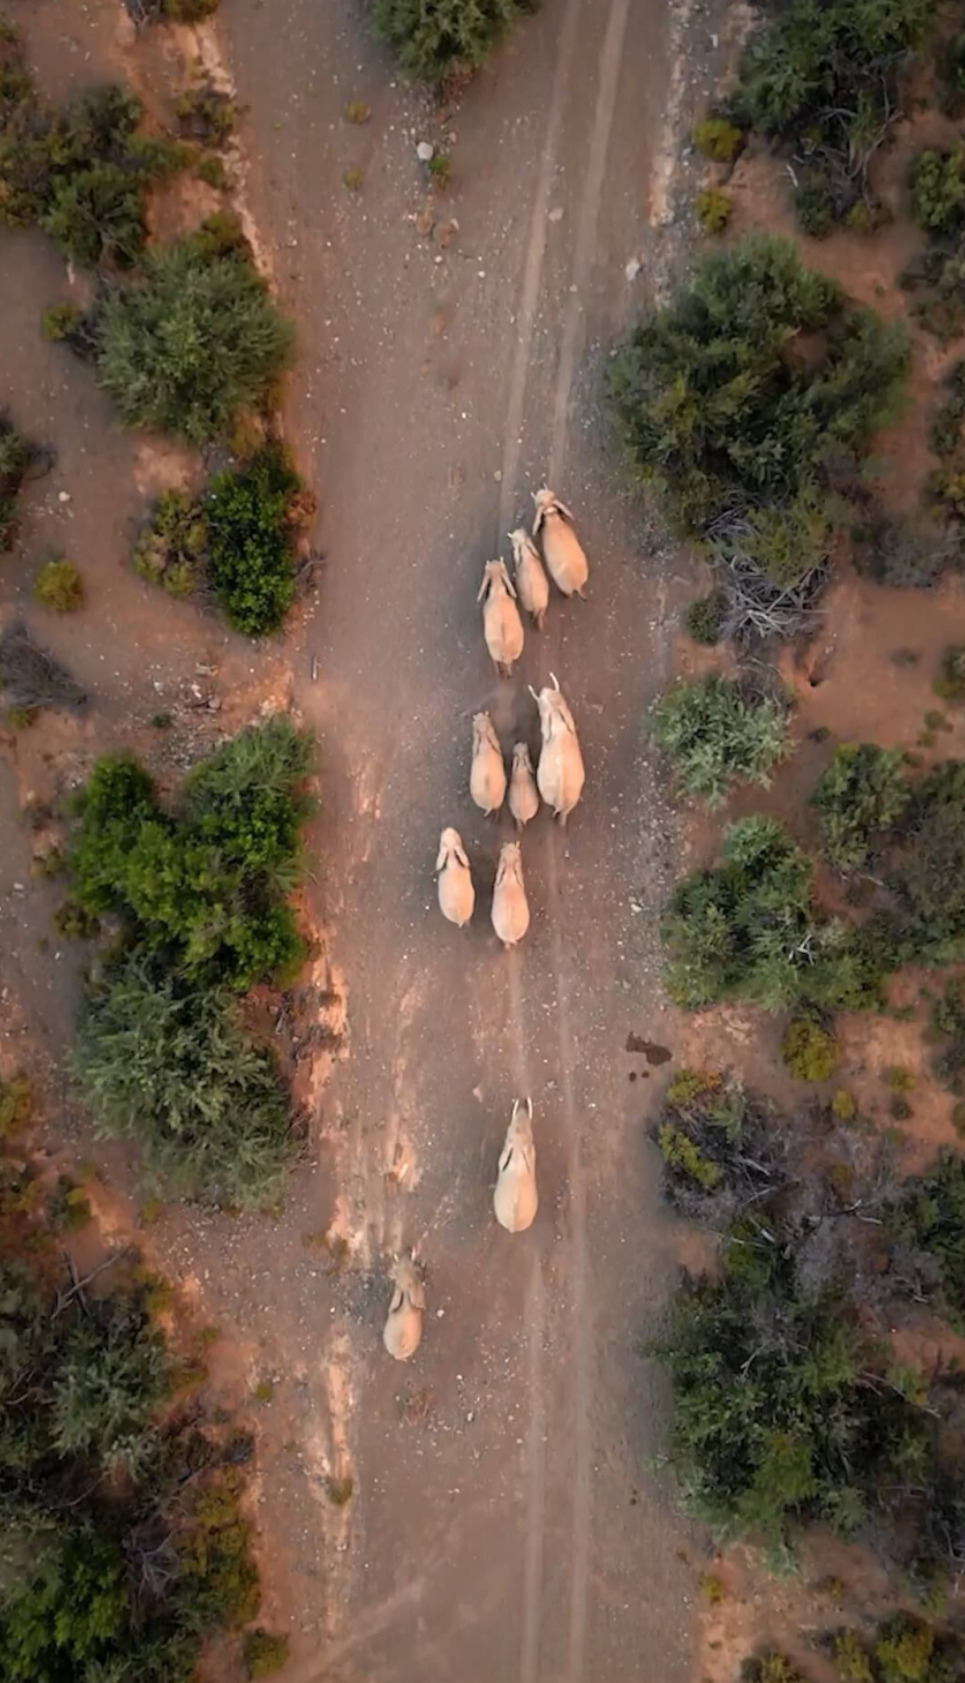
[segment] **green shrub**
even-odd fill
[[[959,145],[947,152],[928,150],[920,154],[915,163],[911,179],[913,215],[918,225],[933,235],[947,235],[959,231],[965,224],[965,146]]]
[[[903,757],[901,749],[886,750],[871,744],[846,744],[839,747],[816,787],[812,799],[820,815],[822,853],[836,869],[845,872],[868,870],[883,836],[901,819],[912,793],[903,774]]]
[[[756,28],[745,49],[728,114],[736,125],[782,139],[798,158],[818,158],[821,162],[806,173],[812,233],[826,229],[812,226],[821,194],[830,221],[845,221],[856,204],[870,204],[869,165],[883,137],[901,109],[897,82],[913,51],[924,43],[934,20],[936,0],[887,0],[886,4],[869,4],[869,0],[795,0]]]
[[[729,224],[733,211],[733,197],[719,188],[704,188],[697,194],[695,206],[697,218],[704,231],[711,234],[718,234],[723,232]]]
[[[965,1090],[965,977],[958,975],[947,978],[942,996],[932,1002],[930,1026],[932,1040],[946,1043],[934,1058],[933,1067],[937,1079],[954,1094],[961,1095]]]
[[[684,629],[693,641],[704,646],[714,646],[721,640],[726,614],[726,599],[721,591],[714,590],[689,604],[683,616]]]
[[[195,167],[195,176],[207,185],[218,191],[226,191],[230,185],[230,179],[223,160],[217,153],[211,152],[203,155],[198,161]]]
[[[940,67],[944,86],[944,96],[943,105],[949,115],[960,116],[965,108],[965,32],[955,35],[947,47]]]
[[[934,587],[949,570],[960,570],[962,565],[962,547],[957,533],[944,524],[917,513],[914,518],[895,518],[876,506],[853,529],[852,557],[857,571],[877,583],[890,587],[926,589]]]
[[[799,225],[804,233],[819,239],[827,237],[835,227],[836,211],[830,176],[827,171],[817,168],[809,168],[802,173],[794,189],[793,202]]]
[[[135,953],[110,970],[102,985],[90,993],[76,1044],[75,1063],[80,1090],[101,1135],[134,1139],[142,1146],[148,1168],[176,1196],[198,1197],[226,1205],[267,1205],[277,1200],[293,1143],[287,1096],[270,1051],[252,1043],[244,1029],[236,999],[222,990],[195,987]]]
[[[249,1679],[270,1675],[281,1669],[288,1661],[290,1645],[289,1638],[285,1635],[272,1634],[259,1628],[246,1634],[244,1645],[244,1661]]]
[[[181,133],[188,139],[216,148],[224,146],[234,130],[237,118],[237,108],[229,95],[219,90],[207,79],[198,85],[187,90],[178,98],[175,108]]]
[[[660,746],[671,754],[679,786],[688,795],[703,798],[712,808],[723,803],[733,783],[742,779],[768,788],[773,769],[789,751],[787,708],[783,701],[755,691],[746,684],[714,674],[694,681],[679,680],[662,696],[655,710],[655,737]]]
[[[807,1683],[798,1669],[786,1656],[775,1650],[767,1650],[750,1660],[745,1661],[741,1669],[741,1683]]]
[[[918,1301],[929,1299],[960,1328],[965,1321],[965,1159],[949,1150],[941,1153],[934,1168],[926,1175],[907,1180],[900,1197],[887,1210],[887,1223],[900,1254],[895,1272],[898,1279]]]
[[[726,116],[708,116],[696,124],[692,135],[693,143],[700,155],[713,161],[727,163],[733,160],[743,145],[744,135]]]
[[[24,1236],[24,1260],[0,1267],[0,1395],[3,1399],[0,1451],[4,1531],[0,1674],[14,1683],[45,1679],[108,1683],[134,1673],[146,1683],[192,1683],[205,1639],[257,1605],[257,1583],[248,1528],[238,1513],[239,1469],[221,1470],[226,1456],[196,1409],[193,1421],[171,1413],[167,1401],[174,1372],[162,1335],[151,1325],[137,1290],[121,1283],[114,1291],[79,1294],[61,1269],[58,1255],[22,1196],[17,1211],[5,1210]],[[211,1492],[219,1483],[237,1494],[209,1524],[197,1517],[211,1508]]]
[[[138,537],[132,559],[135,571],[149,581],[159,583],[173,596],[189,595],[200,584],[207,538],[207,523],[202,505],[181,492],[171,490],[162,493],[155,505],[150,521]]]
[[[836,1631],[832,1640],[832,1654],[835,1669],[842,1683],[876,1683],[870,1657],[867,1650],[855,1631],[847,1628]]]
[[[819,1521],[846,1535],[855,1535],[867,1515],[886,1503],[888,1485],[923,1474],[932,1442],[928,1413],[882,1382],[882,1354],[835,1288],[807,1289],[795,1277],[794,1259],[798,1246],[785,1230],[780,1246],[768,1240],[763,1224],[746,1219],[727,1246],[724,1272],[719,1280],[685,1278],[672,1301],[669,1330],[656,1349],[670,1369],[675,1407],[670,1456],[687,1504],[724,1536],[752,1534],[772,1546],[786,1542],[793,1526]]]
[[[938,674],[933,685],[935,693],[943,699],[959,703],[965,701],[965,646],[950,646],[944,652]]]
[[[906,957],[938,965],[965,961],[965,762],[950,760],[936,767],[917,788],[908,806],[902,830],[900,853],[896,861],[892,879],[903,913]]]
[[[42,314],[42,330],[45,338],[52,342],[59,342],[68,340],[75,335],[83,320],[83,314],[80,309],[71,304],[65,302],[49,306]]]
[[[22,1075],[18,1075],[6,1080],[0,1080],[0,1145],[8,1137],[25,1125],[32,1115],[34,1104],[33,1088],[28,1078]]]
[[[16,504],[21,487],[36,453],[34,448],[18,431],[8,417],[0,412],[0,552],[10,549],[16,533]]]
[[[664,1107],[653,1134],[663,1162],[663,1191],[669,1202],[678,1211],[720,1229],[722,1221],[749,1206],[756,1206],[777,1183],[785,1156],[786,1129],[759,1099],[747,1094],[738,1081],[707,1072],[683,1072],[685,1079],[672,1082],[665,1096]]]
[[[124,267],[135,263],[146,243],[146,191],[152,183],[183,168],[189,160],[185,150],[164,137],[150,139],[137,133],[144,113],[141,102],[128,90],[113,84],[83,92],[58,113],[43,106],[28,78],[20,84],[20,98],[0,106],[0,218],[17,227],[39,222],[70,259],[93,266],[106,262]]]
[[[451,77],[478,68],[521,14],[534,10],[534,0],[374,0],[372,18],[376,33],[392,50],[405,74],[434,85]]]
[[[776,820],[757,816],[734,823],[724,833],[721,864],[684,878],[671,895],[661,929],[669,953],[668,988],[675,1002],[693,1010],[726,999],[742,998],[774,1011],[806,1004],[828,1009],[869,1007],[879,1002],[882,978],[897,960],[886,931],[873,924],[858,930],[823,914],[813,901],[811,862]]]
[[[642,479],[655,483],[678,527],[700,533],[725,512],[738,507],[782,522],[794,511],[795,533],[817,520],[824,543],[829,524],[824,506],[829,458],[862,454],[875,430],[893,418],[908,362],[907,338],[901,327],[883,325],[871,311],[846,307],[835,283],[805,269],[790,241],[752,235],[731,248],[703,259],[689,288],[639,326],[612,365],[610,395],[631,461]],[[775,539],[766,526],[757,535],[766,551]],[[796,356],[795,343],[806,335],[812,350]]]
[[[800,1080],[818,1082],[828,1080],[840,1062],[840,1049],[834,1036],[811,1017],[796,1018],[789,1024],[782,1039],[781,1050],[782,1060],[791,1073]]]
[[[242,472],[220,474],[210,484],[205,501],[207,574],[231,624],[248,636],[260,636],[279,627],[295,595],[295,571],[293,555],[292,504],[302,485],[285,452],[276,445],[266,446]]]
[[[115,291],[105,301],[95,326],[100,380],[115,401],[126,426],[173,432],[195,445],[206,444],[227,429],[241,407],[263,403],[272,384],[288,363],[292,332],[271,301],[251,262],[241,254],[211,255],[193,238],[147,254],[142,278]],[[221,237],[212,233],[212,242],[218,249]]]
[[[34,579],[33,596],[38,603],[58,613],[74,612],[82,606],[84,594],[81,576],[77,568],[66,559],[53,559],[44,564],[38,571]]]
[[[965,254],[956,242],[952,247],[940,242],[929,246],[912,262],[901,277],[902,284],[912,295],[912,312],[924,329],[934,335],[943,345],[960,335],[965,327]]]
[[[203,761],[185,783],[179,812],[172,816],[161,807],[149,777],[129,755],[100,759],[79,800],[80,822],[67,856],[75,901],[88,914],[120,913],[138,949],[161,955],[193,984],[222,983],[242,991],[258,980],[291,972],[304,950],[286,899],[299,877],[299,829],[312,805],[303,792],[311,745],[282,714],[244,732]]]

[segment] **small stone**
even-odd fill
[[[427,163],[431,161],[435,153],[435,149],[432,143],[425,141],[421,141],[417,143],[416,152],[418,159],[422,162]]]
[[[71,494],[65,491],[61,491],[58,495],[58,499],[60,503],[65,504],[71,502]]]
[[[636,278],[641,269],[642,265],[639,259],[635,257],[629,260],[625,267],[625,271],[626,279],[631,282]]]
[[[557,207],[549,211],[548,216],[548,220],[553,223],[559,223],[562,219],[564,213],[562,207]]]

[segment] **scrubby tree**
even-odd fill
[[[712,807],[721,805],[734,781],[746,780],[768,788],[773,769],[789,751],[787,703],[781,697],[761,692],[748,683],[713,674],[694,681],[678,680],[657,703],[654,728],[657,741],[671,756],[678,781],[684,793],[702,798]]]
[[[872,744],[842,744],[817,783],[812,799],[820,815],[822,850],[830,863],[843,873],[868,869],[884,837],[902,817],[912,792],[903,772],[903,757],[901,749],[884,749]]]
[[[859,930],[824,914],[814,900],[812,863],[777,820],[758,816],[738,821],[724,832],[721,863],[685,878],[672,893],[663,921],[663,935],[669,954],[668,985],[674,1000],[696,1009],[725,999],[742,998],[776,1011],[807,1003],[819,1008],[869,1007],[879,1002],[882,978],[894,964],[894,954],[883,932],[873,925]]]
[[[938,765],[919,785],[907,810],[902,830],[902,844],[892,875],[903,917],[903,931],[907,958],[938,964],[965,961],[965,762],[951,760]]]
[[[114,399],[124,423],[134,428],[165,431],[184,437],[190,444],[203,445],[227,430],[240,408],[263,404],[271,386],[289,362],[293,332],[272,302],[249,257],[236,250],[212,255],[193,237],[148,254],[141,277],[115,290],[106,300],[96,321],[96,353],[101,383]]]
[[[402,70],[408,75],[431,84],[439,84],[451,76],[476,69],[485,60],[510,27],[522,14],[534,11],[539,0],[374,0],[372,19],[378,36],[392,49]]]

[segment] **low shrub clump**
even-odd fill
[[[0,552],[11,548],[16,532],[16,509],[19,492],[36,453],[34,448],[7,417],[0,412]]]
[[[822,853],[835,868],[845,873],[869,869],[886,834],[899,822],[912,794],[903,772],[903,758],[901,749],[886,750],[872,744],[846,744],[839,747],[815,789],[812,800],[820,815]]]
[[[96,918],[111,913],[121,916],[139,950],[158,953],[178,972],[194,982],[245,990],[258,980],[286,973],[300,960],[303,950],[286,897],[300,875],[299,830],[312,806],[304,791],[309,764],[310,743],[282,714],[244,732],[200,763],[184,784],[177,813],[162,807],[151,779],[131,756],[119,755],[100,760],[78,801],[79,822],[67,859],[75,903]]]
[[[81,576],[77,568],[66,559],[54,559],[44,564],[39,570],[34,580],[33,593],[36,600],[42,605],[58,613],[74,612],[82,606],[84,593]]]
[[[727,999],[742,998],[774,1011],[806,1004],[822,1009],[870,1007],[879,1002],[882,979],[895,964],[895,954],[885,932],[872,924],[860,930],[824,914],[814,901],[812,863],[777,820],[756,816],[732,824],[724,833],[721,863],[684,879],[671,894],[661,929],[669,953],[668,986],[674,1000],[692,1010]]]
[[[941,1048],[934,1058],[933,1067],[936,1077],[953,1093],[960,1096],[965,1092],[965,977],[960,974],[947,978],[942,995],[932,1002],[930,1017],[931,1040],[943,1042]]]
[[[112,84],[83,93],[58,112],[43,105],[25,68],[19,41],[8,31],[0,48],[6,62],[6,99],[0,100],[0,221],[17,228],[39,223],[70,259],[93,267],[104,263],[128,268],[139,258],[146,244],[146,195],[150,185],[185,168],[192,151],[167,137],[150,138],[140,132],[143,104],[128,90]]]
[[[692,138],[697,151],[704,157],[715,162],[730,163],[735,159],[744,142],[744,133],[725,116],[713,115],[702,120],[695,125]]]
[[[929,1300],[960,1329],[965,1322],[965,1159],[947,1150],[940,1155],[934,1168],[923,1177],[910,1180],[888,1211],[888,1222],[896,1248],[894,1271],[903,1288],[918,1301]]]
[[[901,830],[900,847],[890,878],[900,905],[906,958],[933,964],[965,962],[965,762],[950,760],[939,765],[918,785],[907,808]]]
[[[663,1163],[663,1191],[673,1207],[693,1218],[718,1224],[757,1202],[779,1181],[786,1153],[786,1133],[779,1120],[737,1082],[716,1072],[683,1070],[669,1086],[654,1135]]]
[[[259,1628],[248,1633],[245,1638],[243,1656],[248,1678],[253,1679],[270,1675],[280,1670],[288,1660],[290,1644],[288,1637],[280,1634],[273,1634]]]
[[[729,224],[733,211],[733,200],[731,195],[722,189],[712,187],[703,189],[697,195],[695,206],[697,218],[704,231],[711,234],[718,234],[723,232]]]
[[[86,693],[67,670],[33,639],[22,622],[12,622],[0,634],[0,687],[5,705],[22,713],[30,713],[42,707],[78,710],[86,703]]]
[[[678,680],[658,702],[655,714],[655,740],[671,755],[679,785],[686,794],[702,798],[712,807],[722,804],[732,784],[742,779],[768,788],[774,767],[789,753],[787,706],[783,700],[756,690],[747,684],[713,674],[695,681]]]
[[[806,581],[819,575],[830,555],[835,506],[831,493],[848,489],[874,432],[894,418],[908,363],[908,340],[901,326],[883,324],[873,312],[847,304],[835,283],[805,269],[790,241],[752,235],[730,249],[703,259],[691,284],[637,328],[612,365],[610,394],[630,460],[641,478],[657,486],[677,527],[708,540],[720,587],[738,606],[734,623],[754,623],[754,629],[796,629],[806,608]]]
[[[188,139],[215,148],[224,146],[234,130],[238,111],[230,96],[216,88],[210,80],[206,79],[182,93],[175,108],[181,134]]]
[[[375,0],[372,16],[376,33],[393,50],[403,73],[436,86],[450,77],[478,69],[518,17],[535,9],[536,0]]]
[[[132,558],[136,571],[177,596],[186,595],[203,586],[215,594],[232,626],[250,636],[261,636],[278,628],[294,598],[296,583],[294,548],[298,525],[311,515],[314,506],[286,453],[278,444],[268,444],[242,469],[217,475],[197,501],[180,492],[165,492],[156,504],[152,519],[139,538]]]
[[[791,153],[797,172],[796,208],[803,228],[816,236],[827,233],[834,224],[872,225],[881,213],[869,181],[869,165],[900,111],[898,82],[912,55],[926,41],[935,17],[935,0],[892,0],[886,5],[869,5],[866,0],[795,0],[755,30],[743,54],[737,86],[730,100],[727,114],[737,126],[783,141]]]
[[[236,996],[224,988],[200,988],[136,951],[109,972],[104,984],[90,992],[74,1053],[79,1087],[100,1136],[130,1138],[142,1145],[149,1176],[175,1196],[199,1197],[227,1206],[276,1203],[293,1141],[288,1095],[270,1051],[253,1043],[246,1033]]]
[[[933,235],[947,235],[965,228],[965,148],[960,145],[947,152],[928,150],[919,155],[913,169],[911,186],[913,216],[922,228]]]
[[[288,364],[292,341],[291,328],[273,305],[242,241],[211,219],[196,235],[146,255],[142,276],[109,294],[98,313],[95,330],[96,356],[101,383],[114,399],[124,423],[132,428],[167,431],[199,447],[226,432],[241,409],[265,403],[273,383]]]
[[[684,629],[694,642],[704,646],[715,646],[723,636],[727,612],[727,601],[722,592],[714,590],[690,603],[683,616]]]
[[[135,1271],[114,1264],[111,1291],[82,1292],[71,1282],[47,1231],[39,1227],[29,1175],[4,1165],[1,1170],[5,1239],[21,1253],[0,1259],[0,1459],[4,1522],[3,1604],[0,1619],[0,1673],[13,1683],[45,1679],[106,1680],[134,1673],[146,1683],[192,1683],[206,1638],[239,1627],[258,1610],[259,1588],[248,1523],[240,1511],[246,1441],[211,1426],[199,1411],[171,1407],[180,1373],[151,1317]]]
[[[800,1017],[790,1023],[782,1039],[781,1050],[782,1061],[792,1074],[801,1080],[815,1082],[825,1081],[833,1074],[840,1060],[840,1052],[835,1036],[812,1017]]]
[[[231,1205],[275,1202],[293,1140],[287,1093],[270,1051],[251,1040],[240,1013],[239,995],[257,981],[286,979],[301,961],[305,951],[286,897],[300,875],[299,830],[311,806],[305,791],[310,743],[281,715],[225,744],[189,775],[174,812],[162,806],[148,774],[128,755],[100,760],[80,798],[78,827],[67,854],[72,919],[81,933],[109,913],[120,922],[121,934],[111,948],[102,980],[90,988],[75,1053],[79,1086],[102,1132],[140,1139],[149,1168],[178,1193]]]

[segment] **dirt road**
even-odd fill
[[[295,1678],[385,1683],[668,1681],[688,1675],[690,1608],[698,1568],[665,1486],[648,1470],[665,1428],[665,1396],[636,1344],[655,1324],[672,1265],[645,1134],[648,1061],[626,1051],[628,1033],[673,1045],[656,984],[656,913],[674,864],[675,832],[654,782],[646,736],[646,707],[671,670],[675,592],[671,568],[615,474],[599,407],[605,353],[666,272],[675,236],[666,227],[672,158],[693,91],[685,65],[710,49],[707,14],[660,0],[550,0],[445,119],[399,85],[348,5],[231,0],[222,28],[247,118],[251,203],[301,338],[290,423],[320,496],[328,566],[318,614],[304,634],[298,702],[319,730],[324,807],[317,864],[321,912],[346,983],[350,1055],[326,1095],[324,1123],[338,1195],[336,1220],[357,1260],[337,1281],[306,1286],[303,1265],[275,1329],[290,1314],[304,1355],[292,1475],[265,1496],[265,1518],[297,1581]],[[587,797],[565,834],[542,816],[523,844],[534,926],[518,955],[503,955],[487,922],[499,836],[468,803],[470,713],[488,706],[508,748],[517,733],[537,734],[528,686],[558,672],[580,725],[588,769]],[[513,682],[493,681],[474,603],[483,561],[500,550],[545,475],[575,505],[594,569],[588,604],[554,601],[543,637],[531,636]],[[542,1208],[532,1233],[512,1240],[491,1218],[493,1168],[514,1095],[534,1097]],[[410,1370],[390,1364],[379,1344],[387,1258],[412,1243],[427,1267],[429,1312],[423,1345]],[[484,888],[472,933],[462,937],[434,912],[433,857],[443,823],[462,829]],[[414,145],[425,137],[452,154],[452,186],[434,202],[435,233],[414,221],[429,197]],[[334,1473],[355,1481],[345,1508],[314,1498],[325,1545],[312,1541],[301,1488]],[[372,105],[364,127],[342,120],[348,99]],[[342,186],[345,170],[362,171],[360,192]]]

